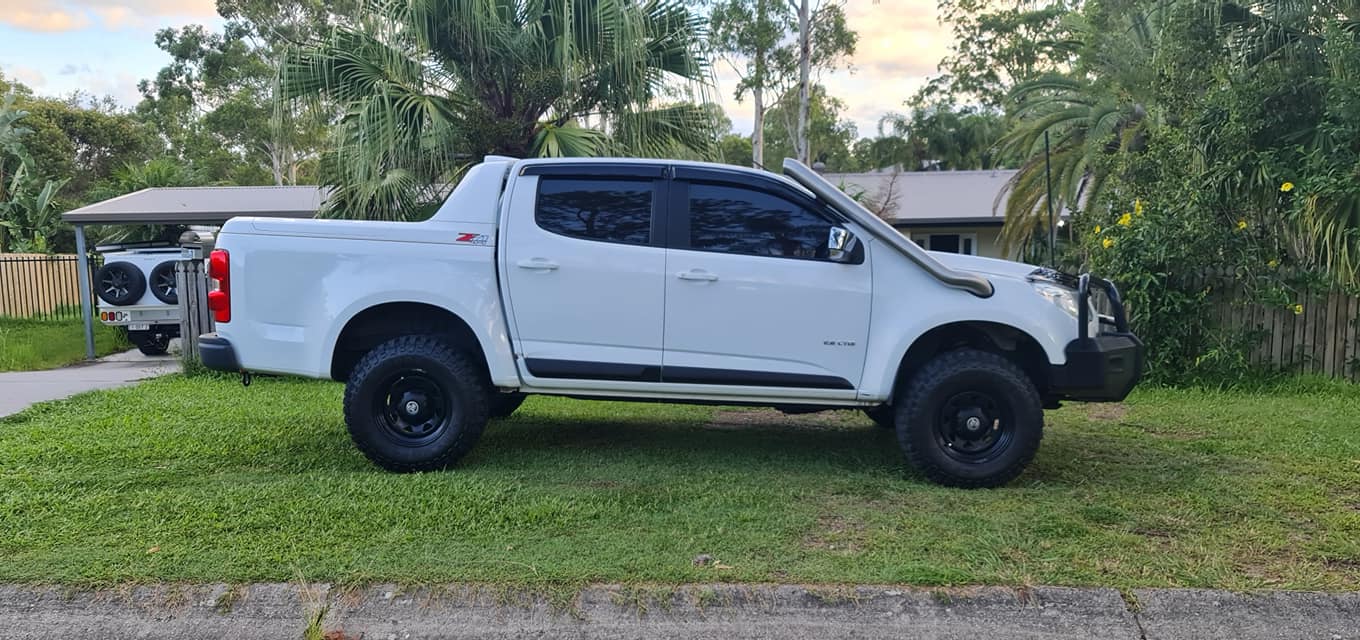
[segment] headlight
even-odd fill
[[[1065,287],[1042,281],[1032,281],[1031,283],[1036,292],[1075,318],[1078,316],[1078,295],[1076,291]]]

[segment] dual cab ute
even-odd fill
[[[218,330],[200,339],[203,363],[222,371],[291,374],[346,382],[343,413],[355,445],[378,466],[395,471],[441,470],[471,450],[491,417],[510,415],[528,393],[590,398],[774,406],[789,412],[856,407],[896,434],[908,461],[934,482],[963,487],[999,486],[1017,476],[1037,453],[1045,410],[1063,399],[1116,401],[1125,397],[1140,377],[1144,347],[1129,331],[1118,293],[1108,281],[1004,261],[924,251],[801,163],[785,160],[786,176],[731,166],[666,160],[574,159],[521,160],[491,156],[470,171],[431,219],[417,223],[234,218],[221,230],[208,267],[217,284],[209,299]],[[1108,302],[1110,315],[1097,314],[1096,291]]]

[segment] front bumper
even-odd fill
[[[1143,343],[1129,329],[1126,313],[1117,289],[1110,281],[1083,274],[1078,285],[1079,298],[1078,337],[1065,346],[1066,361],[1064,365],[1049,366],[1049,395],[1075,400],[1090,401],[1120,401],[1126,397],[1141,378],[1145,361],[1145,349]],[[1107,320],[1102,318],[1100,334],[1089,336],[1089,300],[1092,286],[1104,289],[1111,305],[1113,316],[1107,321],[1115,326],[1113,331],[1103,330]]]
[[[232,345],[227,339],[220,337],[215,333],[199,335],[198,343],[199,355],[204,366],[213,370],[236,373],[241,370],[237,356]]]

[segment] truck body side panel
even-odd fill
[[[1056,306],[1039,300],[1027,282],[1011,278],[991,278],[994,292],[991,297],[981,298],[963,290],[946,286],[912,263],[871,239],[875,288],[869,345],[859,396],[861,400],[885,401],[891,397],[898,367],[910,346],[920,337],[935,327],[960,322],[987,322],[1013,327],[1034,338],[1042,348],[1051,364],[1061,365],[1066,359],[1063,349],[1074,333],[1075,320]]]
[[[388,302],[418,302],[448,310],[464,320],[475,333],[483,349],[494,385],[513,387],[519,384],[499,301],[494,259],[494,225],[452,222],[390,223],[401,239],[379,238],[386,230],[378,222],[351,226],[339,221],[291,221],[286,234],[276,220],[262,224],[262,233],[254,233],[256,220],[245,218],[230,221],[219,237],[218,246],[231,254],[232,322],[217,325],[217,333],[236,345],[241,367],[251,371],[328,378],[335,344],[347,322],[363,310]],[[345,237],[350,230],[367,229],[368,238]]]

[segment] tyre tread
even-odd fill
[[[999,354],[975,349],[959,349],[940,354],[920,368],[900,391],[900,398],[897,404],[897,432],[899,443],[909,464],[933,482],[959,488],[990,488],[1002,486],[1020,475],[1036,455],[1042,435],[1043,412],[1040,396],[1032,381],[1017,365]],[[962,477],[952,473],[940,465],[910,437],[912,428],[909,417],[917,414],[933,389],[934,384],[964,371],[983,369],[1006,380],[1024,393],[1027,401],[1038,413],[1039,427],[1037,435],[1031,441],[1017,440],[1016,444],[1023,447],[1021,454],[1003,469],[986,477],[974,478]]]
[[[446,469],[467,454],[477,443],[488,421],[487,384],[477,364],[466,354],[455,351],[447,342],[434,335],[404,335],[380,344],[363,356],[354,368],[346,385],[343,402],[345,422],[353,443],[370,461],[386,470],[403,473]],[[391,459],[372,447],[355,426],[370,419],[366,416],[357,415],[359,381],[388,359],[407,355],[418,355],[431,358],[449,370],[455,378],[474,387],[467,393],[461,393],[459,399],[463,404],[463,424],[458,426],[455,440],[436,457],[420,462],[412,463]]]

